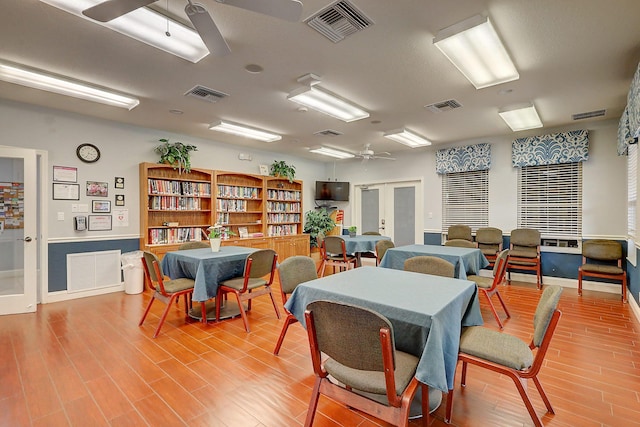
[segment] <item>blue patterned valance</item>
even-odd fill
[[[617,151],[618,155],[628,155],[628,146],[633,143],[634,138],[633,137],[629,125],[629,121],[628,110],[626,107],[620,120],[618,128],[618,136]]]
[[[512,163],[514,167],[520,167],[570,163],[585,161],[588,159],[588,130],[578,130],[553,134],[515,139],[512,144]]]
[[[486,170],[490,169],[491,161],[491,146],[486,142],[481,144],[438,150],[436,154],[436,173],[441,174]]]

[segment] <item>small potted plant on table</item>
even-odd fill
[[[355,237],[357,232],[357,227],[355,226],[350,226],[348,229],[350,238],[351,237]]]
[[[225,239],[231,236],[235,235],[235,233],[224,226],[216,224],[207,228],[211,248],[213,252],[219,252],[221,244],[222,239]]]

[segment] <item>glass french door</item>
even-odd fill
[[[423,216],[422,183],[418,181],[407,181],[405,182],[393,182],[377,184],[356,185],[355,216],[359,230],[365,231],[379,231],[382,235],[389,236],[394,242],[396,246],[424,243],[423,228]]]
[[[0,146],[0,311],[0,315],[35,312],[37,304],[37,266],[38,252],[36,220],[37,212],[37,179],[36,152],[33,150]]]

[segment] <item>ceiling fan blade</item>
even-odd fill
[[[141,7],[143,7],[155,2],[157,0],[108,0],[82,11],[83,15],[95,20],[102,22],[107,22],[126,14]]]
[[[208,49],[213,56],[223,56],[229,54],[231,51],[229,47],[209,13],[202,5],[190,2],[185,8],[186,13]]]
[[[391,160],[396,160],[395,158],[382,156],[373,156],[374,159],[378,159]]]
[[[300,21],[302,14],[302,3],[297,0],[215,0],[219,3],[222,3],[267,15],[288,21],[295,22]]]

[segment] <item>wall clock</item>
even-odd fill
[[[78,146],[76,152],[78,158],[84,162],[89,163],[93,163],[98,161],[100,157],[100,152],[98,148],[94,145],[89,143],[83,143]]]

